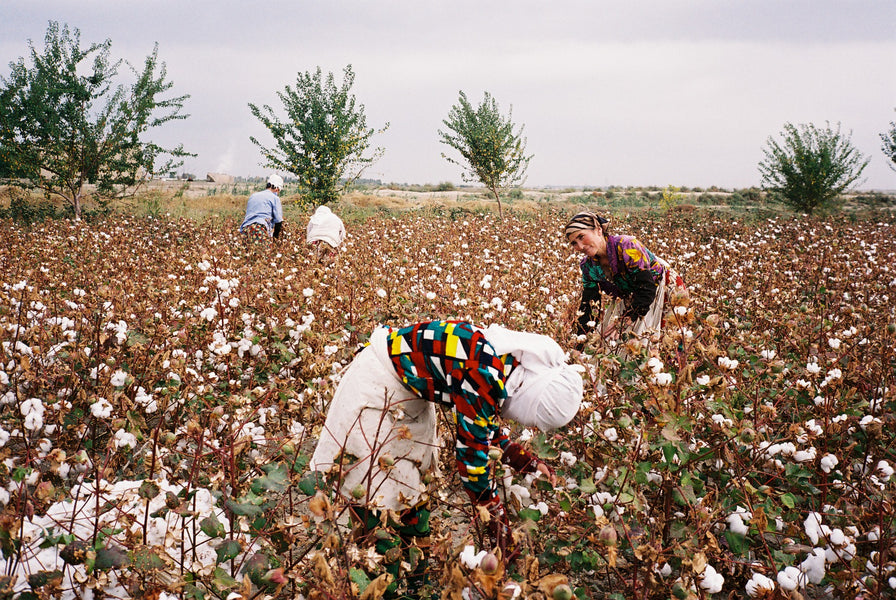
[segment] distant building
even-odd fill
[[[206,177],[206,181],[221,184],[233,184],[235,180],[234,176],[226,174],[220,173],[208,173]]]

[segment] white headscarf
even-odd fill
[[[308,242],[317,241],[323,241],[336,248],[343,242],[346,234],[344,225],[341,219],[331,211],[329,207],[323,205],[318,207],[309,220],[306,231],[306,239]]]
[[[583,382],[578,372],[566,362],[565,352],[554,340],[544,335],[510,330],[497,325],[490,325],[484,332],[485,337],[499,355],[511,353],[520,363],[514,370],[506,382],[507,397],[501,409],[502,415],[528,426],[535,426],[545,432],[568,424],[578,411],[583,395]]]

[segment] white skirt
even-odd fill
[[[645,315],[630,325],[626,330],[640,338],[653,331],[659,332],[661,330],[667,292],[672,290],[678,275],[665,261],[659,259],[665,270],[664,276],[657,286],[654,299]],[[611,298],[606,305],[602,321],[602,331],[606,331],[614,324],[616,319],[622,316],[627,308],[626,303],[621,298]]]
[[[319,440],[309,465],[312,470],[341,473],[340,493],[353,502],[362,503],[371,508],[401,510],[412,507],[425,499],[426,489],[422,476],[428,471],[438,469],[437,411],[434,403],[421,399],[403,385],[390,361],[387,350],[387,328],[377,328],[370,337],[370,344],[355,357],[337,387]],[[359,486],[366,491],[362,499],[353,498],[352,493]]]

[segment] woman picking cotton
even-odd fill
[[[590,212],[580,212],[573,217],[564,229],[565,236],[572,247],[584,255],[581,262],[583,288],[576,334],[585,335],[594,328],[592,301],[600,302],[603,293],[611,298],[604,310],[599,333],[605,338],[615,338],[622,332],[629,332],[639,337],[649,330],[661,330],[664,312],[669,308],[668,296],[674,288],[686,293],[683,280],[663,259],[658,257],[633,236],[609,234],[609,220]]]
[[[583,381],[558,344],[546,336],[509,330],[495,325],[482,329],[461,321],[431,321],[400,328],[381,326],[371,334],[369,345],[354,358],[336,390],[310,468],[328,473],[338,482],[340,492],[353,506],[353,520],[364,530],[375,530],[385,519],[398,533],[398,538],[378,539],[376,549],[387,557],[386,567],[397,578],[406,579],[409,592],[416,592],[424,584],[429,530],[428,485],[437,466],[439,444],[437,404],[453,410],[456,464],[462,485],[497,546],[505,550],[511,541],[508,517],[498,494],[493,466],[498,459],[521,473],[540,472],[556,483],[552,469],[512,440],[499,424],[502,417],[547,431],[567,425],[577,413],[583,394]],[[398,546],[412,568],[409,574],[399,573],[401,557],[387,551]]]

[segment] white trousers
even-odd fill
[[[402,384],[388,356],[386,328],[378,328],[371,336],[369,345],[355,357],[337,387],[319,440],[309,465],[312,470],[337,473],[341,476],[340,492],[347,498],[371,508],[401,510],[412,507],[424,499],[426,487],[422,479],[426,471],[438,469],[437,411],[434,403],[419,398]],[[358,485],[366,491],[363,500],[351,497]]]

